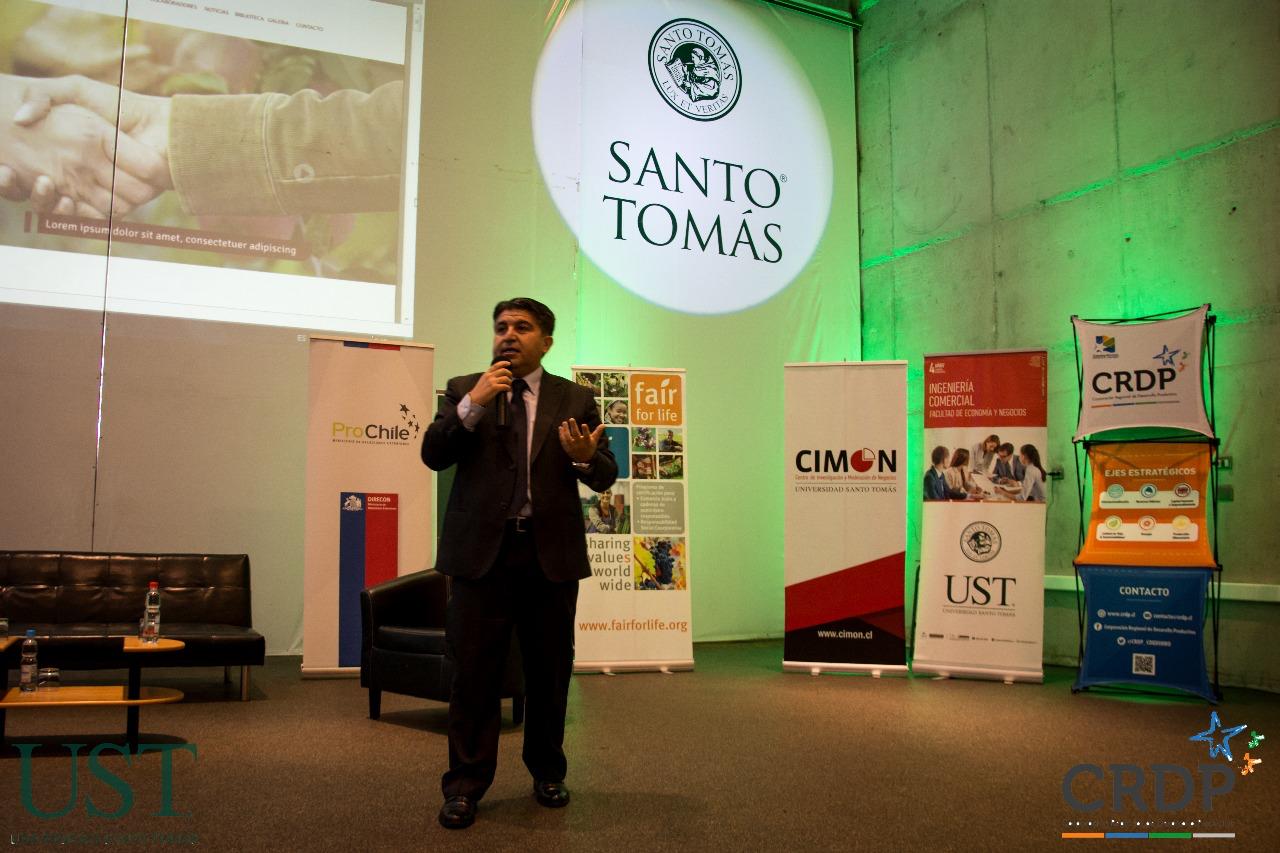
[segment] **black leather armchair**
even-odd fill
[[[369,717],[376,720],[380,715],[381,692],[386,691],[444,702],[449,700],[453,669],[445,648],[446,609],[448,593],[447,578],[431,568],[371,586],[361,592],[362,644],[360,684],[368,689]],[[521,658],[514,634],[505,674],[502,697],[512,697],[513,719],[516,724],[523,722],[524,696]]]

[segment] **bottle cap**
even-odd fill
[[[35,632],[33,628],[27,628],[25,636],[29,638],[35,638]]]
[[[156,581],[151,581],[149,584],[149,588],[152,589],[157,589],[158,587],[158,582]]]

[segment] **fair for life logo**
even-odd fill
[[[668,4],[613,0],[575,0],[548,38],[535,75],[532,108],[535,148],[541,172],[559,212],[592,262],[624,288],[660,306],[693,314],[724,314],[757,305],[785,289],[806,267],[823,236],[831,206],[833,169],[830,137],[818,98],[793,54],[768,27],[775,12],[731,0],[683,0],[675,18]]]

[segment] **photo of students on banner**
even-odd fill
[[[1002,441],[1001,436],[993,433],[980,440],[969,449],[961,445],[952,449],[940,444],[932,448],[924,476],[923,497],[925,501],[954,500],[1043,503],[1046,498],[1045,485],[1047,474],[1042,464],[1040,451],[1031,436],[1022,436],[1029,441]]]
[[[1091,493],[1089,518],[1084,543],[1075,560],[1076,564],[1193,567],[1212,568],[1216,566],[1207,524],[1207,498],[1212,457],[1210,443],[1202,442],[1140,442],[1095,444],[1088,447]]]

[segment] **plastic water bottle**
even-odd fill
[[[160,596],[157,581],[152,581],[146,594],[144,614],[140,636],[143,643],[154,643],[158,641],[160,634]]]
[[[38,670],[37,657],[37,646],[34,629],[28,629],[21,649],[21,659],[19,684],[21,692],[34,692],[37,688],[37,674]]]

